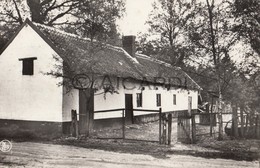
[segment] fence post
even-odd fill
[[[248,136],[249,128],[248,126],[249,122],[249,114],[247,114],[246,117],[246,126],[245,130],[246,128],[244,136],[247,137]]]
[[[125,111],[123,108],[122,113],[122,131],[123,137],[121,138],[125,139],[125,113],[124,115]]]
[[[77,137],[77,139],[79,135],[78,128],[77,114],[76,110],[71,110],[71,116],[72,120],[71,125],[71,132],[73,137]]]
[[[213,130],[213,118],[211,117],[215,117],[211,114],[213,113],[209,113],[210,119],[210,135],[212,138]]]
[[[213,118],[211,118],[215,116],[212,116],[212,110],[209,110],[209,104],[207,104],[206,107],[207,111],[209,115],[210,123],[210,136],[212,136],[213,130]],[[211,104],[211,106],[212,106],[212,105]]]
[[[192,143],[195,143],[196,141],[196,129],[195,116],[193,113],[191,117],[192,123]]]
[[[256,121],[255,125],[256,129],[256,138],[259,139],[260,138],[259,129],[259,114],[257,114],[256,117]]]
[[[161,145],[161,116],[162,110],[163,109],[159,108],[159,142]]]
[[[232,128],[233,132],[233,136],[236,138],[238,138],[239,134],[238,136],[238,122],[237,109],[237,105],[233,105],[232,108],[232,124],[233,128],[232,126],[233,130]]]
[[[166,124],[167,126],[167,118],[165,113],[163,113],[162,116],[162,124],[163,128],[161,129],[163,129],[162,136],[162,144],[166,144],[167,140],[166,141],[167,135],[166,137],[167,129],[166,131],[167,128]]]
[[[172,115],[171,112],[168,116],[168,145],[171,145],[171,139],[172,125]]]
[[[244,128],[244,113],[243,115],[244,111],[244,106],[242,105],[240,105],[240,116],[241,126],[240,133],[242,138],[244,138],[244,131],[245,133]]]

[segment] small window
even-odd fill
[[[34,73],[34,60],[38,59],[35,57],[32,58],[27,58],[19,59],[19,61],[22,61],[22,74],[25,75],[33,75]]]
[[[176,94],[173,94],[173,105],[176,105]]]
[[[137,93],[137,107],[142,107],[142,93]]]
[[[161,94],[156,94],[156,103],[157,107],[160,106],[161,106]]]

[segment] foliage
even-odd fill
[[[125,10],[124,5],[125,5],[124,1],[120,0],[107,0],[109,1],[98,0],[94,1],[90,0],[85,0],[87,1],[81,1],[79,2],[79,6],[72,15],[75,19],[68,24],[70,25],[66,28],[72,32],[81,35],[81,36],[90,38],[91,40],[96,39],[100,40],[105,41],[109,40],[110,38],[115,39],[119,37],[119,35],[117,32],[117,28],[115,23],[117,18],[121,18],[124,11]]]
[[[118,40],[119,36],[115,22],[116,19],[121,17],[124,11],[124,0],[112,0],[104,1],[100,0],[96,1],[89,0],[85,1],[77,0],[29,0],[25,1],[21,0],[4,0],[0,5],[0,24],[3,29],[0,29],[1,40],[0,41],[0,49],[13,34],[19,25],[21,25],[26,18],[30,18],[34,22],[44,24],[50,26],[55,26],[71,32],[72,29],[78,29],[76,33],[92,39],[107,39],[112,38],[114,43]]]
[[[147,23],[149,26],[149,34],[145,36],[141,39],[140,47],[146,49],[142,52],[145,54],[154,54],[157,58],[165,60],[170,63],[174,65],[179,65],[179,66],[183,65],[184,61],[191,53],[193,49],[189,45],[187,37],[187,33],[186,29],[190,22],[194,18],[195,12],[195,7],[193,2],[174,0],[159,0],[153,4],[153,10],[150,15]]]
[[[206,93],[209,91],[217,93],[220,102],[219,111],[221,115],[222,100],[236,104],[242,104],[254,110],[258,108],[259,98],[259,86],[253,85],[259,78],[259,61],[255,61],[256,55],[259,57],[259,6],[259,2],[254,0],[249,0],[245,1],[239,0],[221,1],[209,0],[196,2],[196,1],[159,0],[159,5],[154,5],[154,9],[148,21],[150,28],[150,33],[143,37],[140,42],[140,48],[143,48],[145,53],[160,56],[165,60],[181,67],[196,80]],[[219,139],[223,139],[222,118],[219,114]],[[155,40],[146,40],[151,38],[152,34],[160,37]],[[238,45],[244,50],[240,53],[235,49]],[[246,43],[251,43],[251,49]],[[257,52],[252,51],[252,48]]]
[[[245,46],[240,45],[240,41],[244,41],[239,36],[239,32],[234,31],[238,24],[234,16],[232,3],[224,1],[217,3],[212,0],[210,4],[209,0],[207,5],[201,4],[200,11],[196,18],[201,18],[194,21],[194,25],[191,24],[190,33],[190,38],[198,50],[200,54],[208,55],[214,68],[213,70],[216,80],[214,81],[220,84],[215,84],[215,88],[213,90],[217,91],[219,89],[219,93],[223,94],[224,101],[240,104],[246,104],[252,108],[257,108],[256,106],[259,101],[259,88],[254,85],[256,77],[259,76],[259,69],[260,71],[259,62],[255,58],[256,53],[251,50],[247,51]],[[243,52],[244,56],[239,58],[234,57],[242,53],[234,52],[233,47],[238,45],[246,51]],[[240,65],[235,60],[239,59]],[[249,27],[247,31],[251,31]]]
[[[259,54],[260,54],[259,43],[260,45],[260,1],[258,0],[235,0],[233,7],[233,14],[236,19],[237,24],[234,27],[233,31],[238,32],[240,36],[248,41],[251,45],[254,50]]]
[[[66,0],[29,0],[25,1],[21,0],[4,0],[0,7],[2,12],[0,14],[1,22],[3,22],[7,24],[22,24],[26,17],[30,17],[32,21],[39,23],[44,24],[51,26],[55,25],[57,23],[54,23],[60,20],[60,19],[66,15],[70,14],[71,11],[77,7],[79,2],[78,1]]]

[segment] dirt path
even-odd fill
[[[197,168],[195,167],[204,168],[208,168],[219,167],[223,168],[254,167],[259,167],[259,163],[257,162],[238,161],[222,159],[207,159],[199,157],[195,157],[186,155],[168,155],[166,159],[156,158],[152,156],[148,155],[134,154],[129,154],[105,151],[93,149],[89,149],[63,145],[58,145],[37,143],[27,142],[21,143],[13,143],[13,148],[11,152],[7,153],[0,152],[0,167],[60,167],[82,167],[117,168],[122,167],[126,168],[139,167],[149,168],[162,167],[174,167]]]

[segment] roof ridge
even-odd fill
[[[173,66],[170,64],[164,61],[154,58],[151,57],[147,55],[143,54],[137,53],[137,57],[138,55],[145,59],[158,63],[164,65],[168,67],[176,68],[180,70],[183,70],[181,68],[177,66]]]
[[[194,83],[195,83],[200,90],[202,90],[202,89],[198,84],[198,83],[193,80],[182,68],[177,66],[173,66],[170,64],[166,62],[159,60],[155,58],[153,58],[149,56],[144,54],[136,53],[137,57],[145,59],[151,61],[155,63],[160,63],[158,64],[165,65],[167,67],[172,68],[176,68],[182,72],[183,72],[185,76],[186,76]]]
[[[91,39],[84,37],[71,33],[69,33],[65,31],[58,28],[52,27],[38,23],[34,22],[31,22],[36,26],[37,26],[48,29],[52,31],[54,31],[63,35],[75,38],[80,40],[84,40],[88,42],[91,42]],[[96,41],[95,39],[94,41]]]
[[[63,35],[67,36],[71,38],[71,37],[75,38],[79,40],[85,40],[87,42],[91,42],[91,39],[84,37],[82,37],[78,35],[71,33],[66,32],[57,28],[52,27],[45,25],[34,22],[32,23],[36,25],[36,26],[40,26],[40,27],[48,29],[52,31],[54,31]],[[122,52],[134,63],[139,63],[138,60],[129,55],[122,47],[114,46],[110,44],[102,43],[103,44],[107,46],[108,47],[110,47],[110,49],[114,49],[115,51]],[[97,42],[95,39],[94,42]]]

